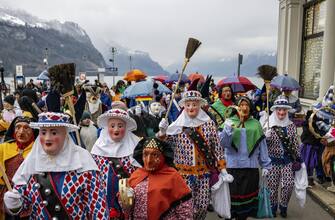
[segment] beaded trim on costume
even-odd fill
[[[201,93],[197,91],[193,90],[189,91],[187,91],[183,93],[182,97],[183,97],[179,102],[178,104],[182,107],[186,100],[187,101],[199,101],[201,102],[201,106],[203,106],[207,104],[207,102],[204,98],[203,100]]]

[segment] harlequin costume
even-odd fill
[[[222,132],[220,132],[220,138],[221,144],[225,149],[225,153],[227,164],[227,172],[234,177],[234,181],[230,184],[231,206],[231,214],[232,218],[236,218],[245,219],[249,216],[256,216],[258,207],[259,174],[259,168],[262,167],[262,172],[270,169],[271,165],[271,161],[269,157],[265,137],[261,126],[259,122],[251,116],[252,106],[251,102],[247,97],[241,96],[237,102],[238,107],[244,100],[250,108],[249,115],[245,116],[244,122],[242,122],[239,115],[234,115],[225,121]]]
[[[299,165],[301,162],[298,140],[297,129],[293,122],[289,120],[288,112],[284,119],[279,119],[276,110],[277,108],[288,109],[288,110],[292,108],[284,96],[278,96],[271,108],[272,113],[269,118],[269,130],[266,137],[269,155],[271,159],[272,165],[268,175],[268,187],[270,191],[270,197],[273,215],[275,216],[279,205],[280,212],[283,217],[286,217],[288,204],[291,196],[294,185],[294,172],[301,168]],[[280,187],[280,198],[278,202],[278,193]]]
[[[123,218],[122,210],[117,200],[118,184],[120,178],[126,178],[130,176],[130,174],[134,172],[137,166],[140,166],[132,156],[135,148],[140,139],[131,132],[137,128],[136,121],[129,116],[127,112],[121,109],[112,109],[98,117],[98,126],[103,129],[101,132],[100,136],[93,147],[91,153],[98,166],[101,173],[100,179],[107,197],[107,206],[110,211],[110,218],[121,219]],[[112,140],[108,133],[108,128],[107,126],[108,120],[113,118],[120,119],[126,122],[126,134],[120,142],[116,142]]]
[[[12,179],[15,173],[25,158],[27,157],[31,150],[36,136],[37,138],[37,133],[31,132],[31,136],[29,141],[25,143],[21,143],[21,142],[15,139],[16,138],[15,127],[17,123],[25,122],[28,126],[32,119],[28,117],[23,117],[19,116],[14,119],[9,127],[5,137],[5,142],[0,145],[0,161],[1,165],[4,169],[12,185]],[[2,210],[1,213],[3,214],[5,213],[3,209],[4,205],[3,200],[3,196],[7,189],[3,180],[2,174],[0,172],[0,189],[1,187],[0,196],[0,206]],[[22,213],[19,217],[25,217],[29,215],[29,210],[28,212]],[[4,216],[1,216],[0,219],[3,219]]]
[[[168,136],[168,140],[174,147],[174,162],[178,171],[183,177],[192,191],[194,214],[194,219],[205,219],[210,199],[210,182],[211,172],[215,170],[221,170],[225,168],[225,164],[223,148],[220,145],[215,124],[205,112],[200,108],[198,115],[194,118],[190,118],[184,110],[182,112],[179,116],[176,121],[171,124],[167,129],[166,134]],[[207,102],[201,97],[201,93],[197,91],[192,90],[184,93],[179,105],[184,107],[185,101],[191,100],[200,102],[201,106],[205,105]]]
[[[88,151],[76,145],[67,133],[63,147],[57,155],[48,155],[43,148],[39,137],[36,139],[31,152],[21,165],[13,177],[15,188],[21,196],[20,200],[23,201],[18,212],[21,212],[31,208],[31,212],[30,219],[108,219],[108,211],[106,207],[104,191],[99,181],[98,170],[97,166]],[[31,128],[52,127],[67,127],[67,132],[78,127],[68,122],[69,116],[59,113],[48,112],[39,114],[39,120],[35,123],[30,123]],[[14,192],[7,192],[5,196],[5,203],[7,207],[10,202],[10,197],[6,195]],[[13,213],[13,209],[8,211]]]
[[[129,210],[129,217],[132,219],[146,219],[150,220],[161,219],[167,220],[168,219],[189,220],[193,219],[192,195],[190,189],[184,180],[173,166],[173,149],[169,144],[155,138],[151,138],[147,139],[143,139],[137,146],[134,151],[134,157],[144,168],[139,168],[132,174],[128,180],[128,184],[134,191],[134,205]],[[159,150],[163,155],[164,159],[154,171],[149,171],[146,167],[143,160],[143,151],[148,148]]]

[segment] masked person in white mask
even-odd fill
[[[30,153],[21,165],[15,174],[12,180],[14,183],[14,190],[6,192],[4,196],[5,205],[8,211],[12,214],[28,211],[31,219],[108,219],[108,212],[105,201],[106,197],[103,189],[99,181],[98,168],[89,152],[79,146],[75,145],[68,132],[78,128],[69,122],[69,116],[61,113],[49,112],[39,114],[38,122],[31,122],[30,127],[39,129],[39,135],[34,144]]]
[[[210,202],[210,187],[214,182],[214,176],[218,177],[216,171],[226,174],[223,147],[220,146],[216,127],[214,122],[201,107],[208,102],[202,98],[201,93],[195,90],[191,90],[183,93],[182,98],[178,104],[184,108],[182,112],[178,117],[170,126],[164,118],[160,123],[160,130],[156,136],[162,138],[167,137],[167,141],[171,143],[174,148],[174,160],[175,166],[188,185],[191,189],[194,203],[193,205],[194,219],[206,219],[207,209]]]
[[[116,108],[110,110],[98,117],[98,125],[102,130],[100,136],[93,147],[91,153],[101,172],[101,181],[103,185],[105,193],[107,194],[107,198],[106,202],[109,210],[111,219],[120,219],[124,218],[124,214],[120,205],[119,205],[117,197],[119,181],[120,179],[127,178],[134,172],[136,168],[140,166],[133,157],[133,153],[136,146],[141,139],[131,132],[136,130],[137,126],[135,120],[131,118],[125,110]]]

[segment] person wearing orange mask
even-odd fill
[[[141,139],[141,141],[134,150],[134,157],[144,168],[139,168],[132,174],[128,180],[129,189],[126,189],[133,195],[134,201],[132,206],[128,206],[124,203],[123,206],[127,206],[127,216],[132,219],[146,219],[150,220],[161,219],[182,219],[193,219],[192,196],[191,191],[184,180],[173,166],[173,149],[169,144],[156,138]]]
[[[28,126],[32,119],[27,117],[23,117],[19,116],[14,119],[10,125],[8,130],[5,136],[5,142],[0,145],[0,162],[2,167],[4,167],[6,174],[11,182],[16,171],[27,156],[30,152],[35,139],[38,133]],[[4,207],[3,204],[3,195],[7,190],[4,181],[1,177],[0,183],[0,207]],[[21,214],[20,217],[26,217],[30,214],[26,212]],[[1,210],[2,214],[2,218],[0,217],[2,220],[4,216],[4,210]],[[0,173],[0,178],[2,175]]]
[[[225,122],[221,127],[223,130],[219,133],[221,145],[225,148],[225,152],[227,163],[227,172],[234,177],[234,181],[230,184],[231,206],[231,213],[232,217],[241,220],[247,219],[250,216],[256,217],[257,213],[258,205],[259,167],[262,167],[262,176],[266,177],[271,166],[271,161],[269,157],[265,138],[260,122],[252,117],[252,104],[250,99],[242,95],[237,101],[237,111],[233,111],[233,115],[225,120]]]

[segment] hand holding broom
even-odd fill
[[[266,87],[267,103],[267,109],[266,107],[268,117],[267,118],[267,128],[269,131],[269,101],[270,85],[271,81],[274,77],[278,75],[276,67],[268,65],[263,65],[258,67],[258,74],[264,81]]]
[[[172,104],[179,86],[182,76],[190,59],[201,44],[202,43],[198,40],[193,38],[189,38],[188,43],[186,49],[185,58],[184,63],[182,67],[182,70],[179,75],[178,80],[174,89],[167,109],[166,114],[164,119],[167,120],[169,112],[170,112]]]

